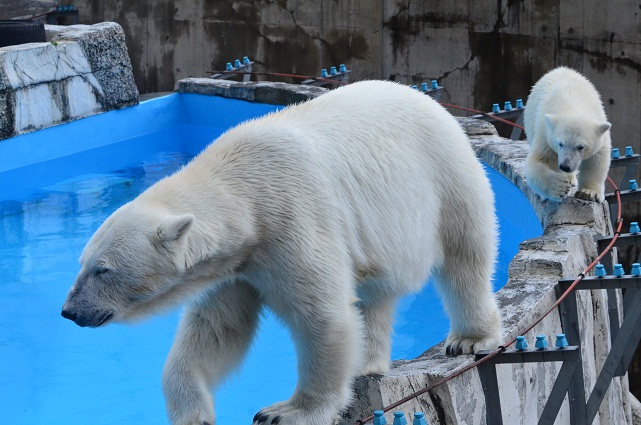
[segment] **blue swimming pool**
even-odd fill
[[[130,326],[114,325],[98,329],[81,328],[60,316],[61,306],[78,270],[77,260],[87,240],[110,213],[162,177],[176,170],[227,128],[239,122],[277,109],[273,106],[191,94],[171,94],[125,110],[115,111],[0,142],[0,351],[0,409],[4,424],[167,424],[160,384],[161,370],[172,341],[180,314],[179,310]],[[244,365],[215,396],[218,424],[248,423],[261,407],[289,397],[296,384],[295,352],[288,332],[269,311],[263,319],[260,332]],[[399,305],[393,347],[393,358],[413,358],[446,337],[448,322],[433,288],[428,285],[421,293],[405,297]],[[529,204],[517,188],[495,171],[486,167],[496,194],[501,236],[501,245],[494,288],[499,289],[506,281],[508,264],[522,240],[540,235],[543,231]]]

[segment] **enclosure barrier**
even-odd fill
[[[515,103],[515,107],[513,107],[511,101],[505,101],[503,109],[500,108],[499,103],[495,103],[493,104],[491,113],[481,113],[471,116],[471,118],[479,119],[493,123],[509,121],[511,132],[509,136],[510,140],[520,140],[524,135],[523,120],[524,104],[522,99],[516,99]]]
[[[419,90],[425,94],[430,96],[436,101],[440,102],[442,93],[444,87],[438,84],[437,80],[431,80],[430,85],[426,82],[422,82],[420,88],[416,85],[411,85],[411,89],[412,88],[416,90]]]
[[[337,85],[348,84],[348,75],[350,71],[345,64],[340,64],[338,68],[331,66],[329,73],[325,68],[321,70],[320,76],[309,76],[290,73],[268,72],[253,72],[252,69],[253,62],[249,60],[248,56],[244,56],[242,62],[238,58],[233,62],[227,62],[224,70],[207,72],[210,74],[208,78],[220,80],[228,79],[239,74],[243,76],[243,82],[249,82],[252,75],[284,77],[303,80],[300,84],[315,86]]]
[[[378,410],[374,412],[373,425],[383,425],[388,424],[384,416],[384,412],[382,410]],[[407,419],[406,419],[403,411],[399,411],[394,413],[394,419],[392,425],[408,425]],[[413,420],[412,425],[428,425],[423,412],[415,412]]]
[[[350,71],[347,69],[345,64],[340,64],[338,69],[334,66],[330,66],[330,70],[329,74],[325,68],[321,69],[320,77],[310,78],[304,80],[300,83],[306,85],[323,86],[329,83],[348,83],[348,75]]]
[[[536,345],[536,350],[528,350],[527,345],[519,345],[523,337],[517,337],[517,347],[499,354],[492,360],[479,366],[479,374],[485,394],[488,425],[503,425],[496,372],[496,364],[514,363],[562,361],[562,365],[541,416],[538,421],[539,425],[554,424],[566,392],[570,405],[570,420],[573,425],[587,425],[593,422],[613,377],[625,375],[641,338],[641,309],[631,307],[641,303],[641,264],[633,263],[631,275],[626,275],[621,263],[611,266],[612,259],[611,255],[602,255],[603,264],[596,264],[595,276],[588,277],[582,276],[578,282],[572,279],[561,279],[558,284],[559,293],[569,295],[560,303],[562,327],[565,333],[557,336],[556,349],[547,349],[547,344]],[[566,338],[573,342],[581,343],[576,290],[606,290],[612,295],[615,291],[625,289],[623,297],[623,322],[619,325],[620,312],[616,296],[607,297],[611,340],[612,346],[587,401],[581,356],[579,346],[567,347]],[[610,246],[619,247],[632,244],[641,245],[638,222],[631,222],[629,234],[620,234],[620,225],[614,235],[599,239],[597,243],[599,251],[605,253]],[[626,158],[621,158],[617,148],[613,149],[612,168],[627,167],[624,178],[631,176],[638,168],[639,158],[628,146]],[[620,203],[634,199],[638,188],[635,180],[629,180],[629,191],[608,195],[609,199],[616,200],[620,211]],[[606,265],[612,269],[614,275],[606,276]],[[488,353],[483,352],[476,355],[477,360],[485,357]],[[537,343],[545,336],[537,336]]]
[[[235,75],[242,74],[243,76],[243,82],[249,82],[251,77],[253,62],[249,60],[248,56],[243,56],[242,62],[238,59],[234,60],[233,66],[231,62],[226,63],[225,71],[218,72],[213,74],[209,76],[209,78],[216,79],[229,79]]]

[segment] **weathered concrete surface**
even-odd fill
[[[84,23],[114,21],[123,26],[132,58],[135,78],[142,93],[171,90],[177,80],[188,77],[204,77],[210,71],[222,69],[226,62],[248,55],[255,62],[254,71],[317,75],[322,68],[345,63],[352,70],[350,80],[391,79],[409,84],[436,79],[445,87],[444,101],[488,111],[493,102],[526,98],[533,83],[546,71],[558,65],[573,66],[591,79],[602,94],[608,116],[613,122],[612,130],[615,147],[633,146],[641,150],[641,39],[639,32],[641,9],[637,1],[620,0],[611,6],[595,0],[479,1],[382,1],[360,0],[334,1],[289,0],[285,1],[249,0],[156,0],[152,2],[136,2],[120,0],[79,0],[74,3]]]
[[[218,96],[244,100],[252,102],[280,105],[287,105],[302,102],[318,96],[329,90],[321,87],[297,85],[282,83],[256,82],[238,82],[227,80],[218,80],[207,78],[188,78],[176,82],[175,91]]]
[[[17,135],[114,109],[130,106],[138,102],[138,95],[124,39],[124,33],[119,25],[114,23],[103,23],[90,26],[82,25],[64,27],[56,26],[46,26],[47,42],[25,44],[0,48],[0,140]]]
[[[52,1],[24,0],[14,0],[10,1],[4,1],[0,2],[0,19],[11,19],[19,17],[38,15],[51,11],[58,5],[58,2]]]

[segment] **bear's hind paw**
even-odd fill
[[[605,198],[603,194],[599,192],[589,189],[582,188],[577,191],[574,196],[575,198],[583,200],[597,202],[601,203],[604,202]]]

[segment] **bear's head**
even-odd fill
[[[138,204],[134,201],[121,207],[104,222],[87,244],[80,258],[81,268],[63,306],[62,315],[80,326],[98,327],[111,321],[124,321],[140,314],[150,304],[161,298],[180,282],[187,265],[186,239],[195,217],[189,214],[175,215]]]
[[[612,125],[608,122],[601,122],[592,120],[583,116],[567,115],[554,115],[546,114],[547,130],[547,139],[550,146],[558,155],[558,168],[562,171],[568,173],[575,172],[579,167],[582,161],[590,157],[597,152],[603,147],[603,137],[609,130]]]

